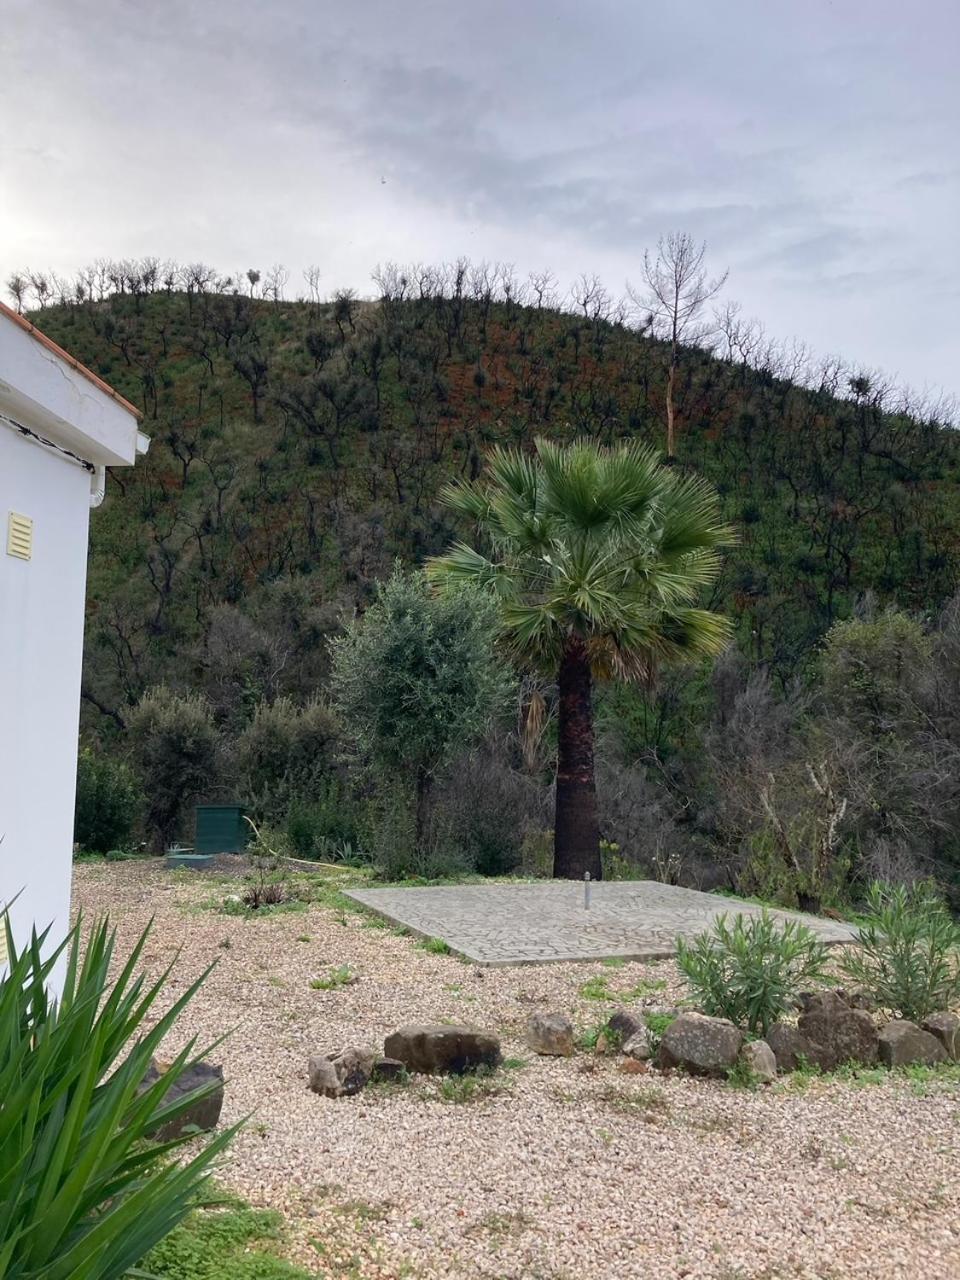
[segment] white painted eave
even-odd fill
[[[144,450],[137,412],[60,350],[5,311],[0,311],[0,410],[18,423],[97,466],[130,466]]]

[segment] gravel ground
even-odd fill
[[[320,1276],[546,1280],[701,1277],[716,1280],[878,1280],[960,1276],[960,1089],[940,1081],[923,1086],[900,1078],[872,1086],[833,1080],[746,1093],[721,1083],[620,1073],[618,1060],[581,1052],[571,1060],[538,1059],[523,1045],[522,1028],[532,1007],[565,1010],[581,1030],[598,1024],[613,1005],[581,995],[583,983],[602,976],[612,992],[632,992],[644,1007],[666,1007],[684,995],[674,964],[571,964],[486,971],[424,948],[357,915],[321,905],[256,918],[229,916],[216,908],[233,886],[216,878],[133,863],[78,865],[75,877],[76,904],[89,917],[108,911],[126,942],[155,916],[147,965],[162,965],[181,947],[173,988],[180,989],[215,957],[220,963],[182,1019],[173,1048],[194,1033],[203,1041],[231,1032],[219,1052],[228,1078],[224,1122],[252,1116],[222,1167],[221,1180],[255,1204],[281,1209],[290,1223],[290,1258]],[[384,1035],[406,1021],[464,1020],[500,1032],[509,1064],[488,1093],[482,1085],[468,1102],[444,1099],[438,1083],[418,1078],[405,1087],[372,1087],[354,1099],[323,1100],[306,1089],[307,1057],[352,1043],[380,1046]],[[312,990],[310,981],[348,964],[357,980],[331,990]]]

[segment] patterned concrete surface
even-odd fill
[[[720,913],[758,915],[761,908],[710,894],[648,881],[615,881],[592,884],[590,909],[584,907],[584,885],[579,882],[558,881],[530,884],[475,884],[446,887],[349,890],[347,896],[387,919],[421,936],[443,938],[454,952],[483,965],[508,965],[608,958],[651,959],[674,955],[677,934],[687,938],[708,928]],[[851,926],[829,920],[776,910],[775,917],[802,919],[825,943],[849,942],[855,933]]]

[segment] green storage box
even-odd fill
[[[248,841],[249,825],[244,819],[242,806],[236,805],[198,805],[196,809],[196,833],[193,851],[195,855],[210,855],[244,852]]]

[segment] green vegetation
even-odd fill
[[[129,847],[136,824],[143,810],[144,798],[136,777],[131,769],[123,762],[87,749],[81,749],[78,762],[74,839],[85,852],[106,854]]]
[[[712,929],[697,936],[690,944],[677,938],[677,962],[704,1013],[726,1018],[753,1033],[765,1035],[770,1025],[786,1012],[803,986],[822,978],[827,960],[826,948],[807,927],[797,921],[777,922],[766,910],[758,917],[735,916],[731,925],[724,914],[717,919]]]
[[[307,1273],[280,1259],[276,1251],[283,1239],[283,1221],[279,1214],[266,1210],[255,1210],[231,1199],[224,1207],[208,1207],[195,1212],[152,1250],[142,1263],[143,1270],[158,1280],[306,1280]]]
[[[444,505],[479,527],[482,551],[460,541],[426,567],[431,580],[449,591],[472,585],[485,590],[497,601],[505,641],[518,662],[557,682],[557,754],[553,873],[556,877],[601,879],[602,869],[595,786],[593,680],[614,678],[646,685],[662,665],[717,656],[728,644],[732,629],[723,617],[693,606],[701,592],[715,581],[720,569],[718,550],[734,542],[733,530],[723,523],[715,491],[701,480],[662,466],[655,450],[632,440],[608,448],[588,440],[562,446],[538,437],[533,458],[519,449],[494,448],[483,482],[454,481],[440,492]]]
[[[310,989],[325,991],[335,990],[343,986],[352,984],[357,981],[357,975],[349,965],[344,964],[330,970],[325,976],[310,980]]]
[[[196,1059],[191,1041],[153,1083],[142,1087],[155,1052],[207,975],[201,975],[157,1018],[153,1009],[164,1004],[169,968],[150,985],[138,971],[150,931],[144,933],[111,979],[116,937],[104,921],[83,938],[76,927],[61,946],[47,950],[44,935],[19,952],[7,925],[8,973],[0,982],[0,1098],[0,1276],[62,1280],[95,1275],[98,1280],[120,1280],[186,1216],[205,1191],[210,1166],[233,1137],[233,1129],[219,1134],[198,1154],[181,1162],[174,1158],[187,1137],[157,1146],[148,1136],[180,1116],[213,1086],[199,1089],[174,1102],[167,1101],[170,1090]],[[66,965],[62,996],[55,1002],[47,988],[57,964]]]
[[[303,773],[296,717],[329,697],[330,638],[369,604],[398,557],[413,567],[470,532],[435,501],[447,482],[477,479],[490,446],[529,448],[535,433],[562,443],[661,445],[669,399],[677,477],[699,475],[717,490],[722,519],[739,531],[706,605],[735,621],[736,646],[713,666],[662,672],[653,688],[615,682],[596,688],[598,825],[609,849],[604,872],[731,888],[793,906],[856,902],[871,879],[955,881],[960,863],[960,683],[956,678],[960,609],[950,598],[960,577],[960,439],[928,404],[907,400],[881,379],[827,360],[816,366],[769,347],[753,368],[734,318],[722,328],[716,354],[651,338],[624,325],[603,290],[582,291],[565,312],[540,284],[470,265],[377,272],[377,301],[276,302],[199,264],[181,270],[151,262],[103,264],[84,272],[59,306],[46,290],[39,326],[143,408],[152,449],[135,469],[111,477],[108,501],[93,515],[82,722],[85,741],[103,756],[130,761],[156,808],[137,832],[155,846],[189,838],[195,797],[234,799],[287,832],[300,853],[325,861],[390,851],[385,835],[374,849],[371,832],[388,807],[343,759],[352,726],[340,723]],[[549,679],[523,680],[524,731],[498,724],[438,776],[428,803],[448,867],[487,870],[549,869],[558,703]],[[291,747],[262,757],[269,788],[249,768],[247,729],[276,706]],[[195,733],[172,736],[183,717],[146,716],[135,708],[159,686],[181,699],[203,698]],[[397,845],[409,847],[409,814],[399,812]]]
[[[422,574],[403,575],[398,567],[361,618],[347,624],[344,634],[333,641],[332,695],[341,720],[349,729],[347,740],[353,761],[374,786],[374,842],[379,864],[387,876],[412,872],[436,874],[449,868],[448,833],[431,822],[430,796],[439,775],[463,749],[480,740],[508,699],[509,676],[494,650],[496,612],[493,601],[466,587],[446,596],[432,595]]]
[[[858,929],[858,948],[847,950],[840,960],[844,972],[873,998],[877,1005],[911,1021],[919,1021],[935,1011],[950,1008],[960,999],[960,925],[952,918],[941,897],[926,884],[908,888],[875,883],[870,887],[868,899],[870,915]]]

